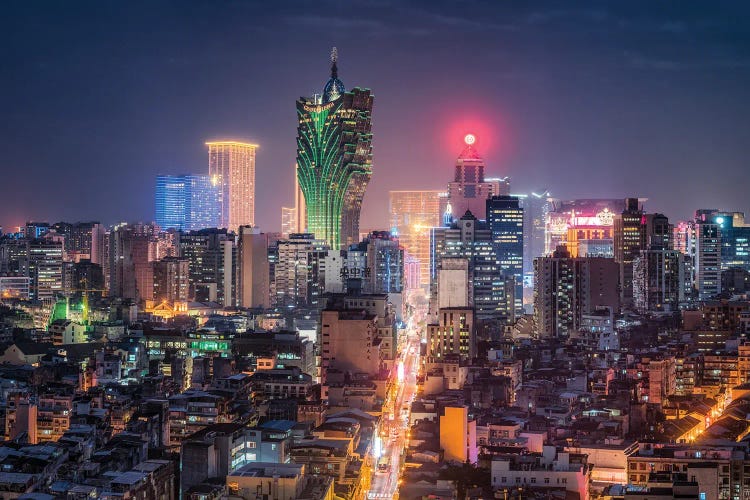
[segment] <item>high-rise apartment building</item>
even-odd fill
[[[307,230],[334,250],[345,248],[359,241],[359,218],[363,198],[372,173],[372,143],[371,120],[373,104],[373,96],[370,90],[358,88],[347,91],[338,76],[336,50],[332,55],[331,76],[324,88],[322,95],[299,99],[296,104],[298,120],[297,141],[297,176],[305,200],[307,216]]]
[[[371,233],[360,243],[351,246],[347,252],[346,278],[362,278],[362,291],[375,294],[388,293],[399,293],[403,290],[404,282],[404,251],[400,244],[398,239],[386,231],[376,231]]]
[[[437,315],[438,323],[427,325],[427,355],[439,358],[443,358],[449,355],[456,355],[465,361],[470,360],[476,355],[477,341],[474,320],[474,309],[463,307],[440,308]]]
[[[689,258],[679,251],[656,248],[642,250],[634,261],[633,281],[634,285],[634,307],[641,313],[666,311],[671,312],[678,311],[680,303],[686,300],[690,293],[691,284]]]
[[[240,307],[255,308],[269,308],[269,276],[268,243],[267,235],[249,226],[240,226],[237,241],[237,302]]]
[[[219,191],[218,181],[214,182],[208,175],[181,175],[177,176],[165,175],[159,175],[156,181],[156,223],[162,229],[174,229],[187,231],[213,227],[217,227],[220,223],[219,216]]]
[[[235,258],[234,235],[225,229],[212,228],[184,233],[178,233],[177,244],[180,256],[189,260],[189,271],[190,297],[199,302],[217,302],[226,307],[235,306],[235,294],[233,290],[234,262]]]
[[[519,198],[512,196],[493,196],[486,201],[487,223],[491,231],[493,245],[498,261],[500,271],[509,279],[514,280],[514,296],[516,313],[522,313],[523,307],[523,269],[524,247],[524,210],[520,205]]]
[[[122,224],[114,227],[109,236],[109,296],[138,300],[151,300],[153,296],[153,267],[151,263],[156,259],[156,243],[157,229],[153,225],[137,224],[132,225]]]
[[[167,257],[153,263],[153,300],[158,303],[163,302],[173,303],[177,301],[187,301],[189,297],[189,260],[184,258],[174,257]]]
[[[325,242],[317,239],[311,233],[291,234],[288,239],[278,240],[272,250],[273,254],[273,274],[270,279],[271,305],[277,308],[283,308],[289,310],[301,307],[317,307],[320,302],[321,291],[325,285],[322,278],[322,265],[328,250]]]
[[[489,182],[485,177],[485,164],[484,160],[474,146],[476,139],[474,135],[468,133],[464,139],[465,147],[456,161],[453,181],[448,184],[448,196],[447,201],[451,206],[453,213],[461,214],[469,211],[483,221],[486,217],[486,201],[490,196],[502,194],[495,191],[501,189],[505,191],[510,188],[507,182]]]
[[[619,287],[620,268],[613,259],[598,257],[583,257],[573,258],[564,246],[560,246],[551,256],[535,259],[534,313],[536,333],[540,338],[567,337],[581,327],[583,315],[593,313],[598,307],[608,307],[613,311],[618,311],[620,306]]]
[[[390,191],[390,230],[398,236],[400,242],[407,254],[417,260],[419,264],[419,285],[426,287],[430,284],[430,229],[441,225],[441,191],[430,190],[428,191]]]
[[[442,268],[442,259],[447,258],[462,258],[468,260],[470,303],[476,310],[477,319],[498,318],[506,318],[513,321],[515,311],[513,295],[515,290],[511,281],[505,280],[501,272],[493,244],[492,233],[487,223],[478,220],[471,212],[467,213],[449,227],[433,228],[431,234],[431,258],[432,296],[436,297],[439,284],[437,279]]]
[[[622,289],[621,297],[623,304],[631,304],[633,296],[633,262],[635,258],[644,247],[645,238],[643,233],[644,229],[642,222],[644,215],[643,209],[637,198],[627,198],[625,209],[614,217],[614,259],[620,266],[620,281]]]
[[[255,225],[255,181],[256,153],[257,145],[242,142],[230,141],[206,142],[209,149],[209,175],[211,182],[218,187],[219,220],[218,225],[236,233],[241,225]]]
[[[296,208],[292,207],[281,207],[281,236],[285,238],[291,234],[297,232],[296,228],[297,224]]]
[[[715,221],[715,210],[698,210],[696,214],[695,225],[694,286],[700,300],[705,300],[713,297],[721,292],[721,232],[718,225]]]
[[[37,238],[28,242],[28,273],[30,280],[30,298],[34,300],[52,300],[63,291],[63,245],[61,240],[55,241],[49,238]]]

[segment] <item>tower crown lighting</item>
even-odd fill
[[[476,137],[474,134],[468,133],[470,134],[466,134],[464,138],[464,141],[466,145],[473,145],[476,141]]]

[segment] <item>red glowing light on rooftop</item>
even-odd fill
[[[471,134],[466,134],[464,138],[464,141],[466,145],[473,145],[476,141],[476,139],[475,135],[470,133]]]

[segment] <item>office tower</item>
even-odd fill
[[[511,196],[493,196],[486,201],[487,223],[491,231],[493,245],[498,261],[500,271],[509,279],[514,280],[514,296],[516,313],[521,314],[523,309],[523,278],[524,210],[520,206],[519,198]]]
[[[187,301],[189,298],[189,260],[185,258],[173,257],[167,257],[158,261],[152,263],[153,267],[153,300],[159,303],[164,302],[173,303],[177,301]]]
[[[750,272],[750,223],[746,223],[744,213],[740,212],[719,212],[712,218],[718,227],[721,234],[721,267],[723,271],[730,268],[740,268]]]
[[[376,231],[369,234],[362,242],[351,246],[347,252],[346,278],[360,278],[362,282],[362,292],[375,294],[388,293],[400,293],[403,289],[404,279],[403,275],[404,257],[404,251],[399,243],[399,239],[393,236],[388,231]]]
[[[30,279],[30,299],[35,300],[52,300],[63,291],[63,245],[61,240],[55,241],[50,238],[39,238],[28,241],[28,275]]]
[[[292,207],[281,207],[281,236],[286,239],[291,233],[296,233],[297,221],[296,208]]]
[[[322,290],[326,287],[322,279],[322,273],[321,264],[324,260],[328,250],[325,242],[317,239],[310,232],[301,234],[293,234],[287,239],[278,240],[273,248],[274,257],[273,275],[270,281],[271,299],[271,306],[288,310],[303,307],[318,307]]]
[[[474,135],[468,133],[464,139],[465,147],[457,159],[454,174],[454,180],[448,184],[448,196],[447,201],[451,205],[453,213],[463,213],[469,211],[479,219],[484,220],[486,215],[486,200],[495,193],[493,191],[500,188],[500,182],[488,182],[485,178],[485,162],[474,146],[476,139]]]
[[[430,282],[430,229],[441,225],[441,191],[431,190],[427,191],[390,191],[390,228],[398,237],[407,254],[419,262],[417,279],[420,286],[427,287]]]
[[[721,292],[721,233],[715,221],[715,210],[698,210],[696,214],[695,226],[694,287],[697,291],[699,300],[705,300],[713,297]]]
[[[688,257],[678,251],[655,246],[649,249],[641,250],[633,263],[633,274],[634,306],[639,313],[655,312],[674,312],[679,310],[680,303],[686,300],[691,284],[687,263]]]
[[[269,276],[268,243],[267,235],[249,226],[240,226],[237,241],[237,302],[240,307],[255,308],[269,308]]]
[[[152,225],[136,224],[131,225],[123,224],[114,227],[110,233],[109,244],[109,268],[110,272],[109,283],[109,296],[138,300],[151,300],[153,296],[153,267],[151,263],[155,260],[156,250],[155,242],[158,229]]]
[[[467,211],[461,218],[449,227],[433,228],[431,232],[431,255],[432,297],[436,296],[437,290],[440,286],[437,279],[442,268],[442,258],[464,258],[468,261],[470,303],[476,310],[477,319],[504,318],[512,321],[514,317],[514,287],[502,276],[493,244],[492,233],[488,225],[474,216],[471,212]]]
[[[624,305],[632,304],[633,292],[633,261],[643,247],[645,239],[642,221],[644,214],[642,207],[637,198],[627,198],[625,209],[614,217],[614,258],[621,268],[620,282],[622,287],[621,299]]]
[[[298,120],[297,147],[297,177],[304,196],[307,212],[307,231],[336,251],[359,241],[359,220],[362,201],[372,173],[372,143],[371,120],[373,104],[373,95],[369,89],[355,88],[347,92],[337,74],[337,56],[335,48],[332,54],[331,76],[324,88],[323,94],[297,100],[296,104]]]
[[[231,141],[206,142],[209,149],[209,175],[211,182],[218,187],[218,203],[219,207],[218,226],[234,232],[238,231],[240,225],[255,225],[255,174],[257,145],[247,143]]]
[[[620,306],[619,287],[620,267],[613,259],[597,257],[583,257],[573,258],[564,246],[560,246],[551,256],[537,258],[534,262],[535,273],[534,286],[534,310],[536,334],[541,338],[568,337],[580,328],[583,315],[592,313],[599,307],[609,307],[613,311],[618,311]]]
[[[235,251],[234,244],[234,235],[225,229],[212,228],[177,234],[177,244],[180,256],[187,259],[189,268],[190,297],[199,302],[216,302],[226,307],[235,307],[235,294],[233,290],[234,274],[233,255]]]
[[[185,231],[196,230],[204,228],[216,227],[220,224],[219,215],[219,194],[218,183],[213,182],[209,175],[181,175],[177,176],[161,175],[156,178],[156,223],[162,229],[175,229]]]

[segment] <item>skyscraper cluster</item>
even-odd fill
[[[487,177],[493,165],[482,156],[481,138],[469,133],[442,181],[444,189],[395,189],[389,192],[388,227],[365,231],[358,222],[373,169],[373,92],[361,87],[346,88],[338,73],[338,54],[334,48],[329,76],[320,93],[296,99],[294,206],[281,207],[281,232],[264,231],[256,223],[256,156],[257,145],[234,141],[208,141],[208,173],[157,176],[155,223],[32,222],[0,236],[0,428],[4,440],[0,495],[23,498],[303,498],[312,500],[386,498],[486,498],[678,498],[700,500],[750,498],[750,267],[750,226],[741,212],[699,208],[691,220],[677,222],[647,208],[651,201],[639,197],[558,199],[547,190],[513,194],[509,177]]]

